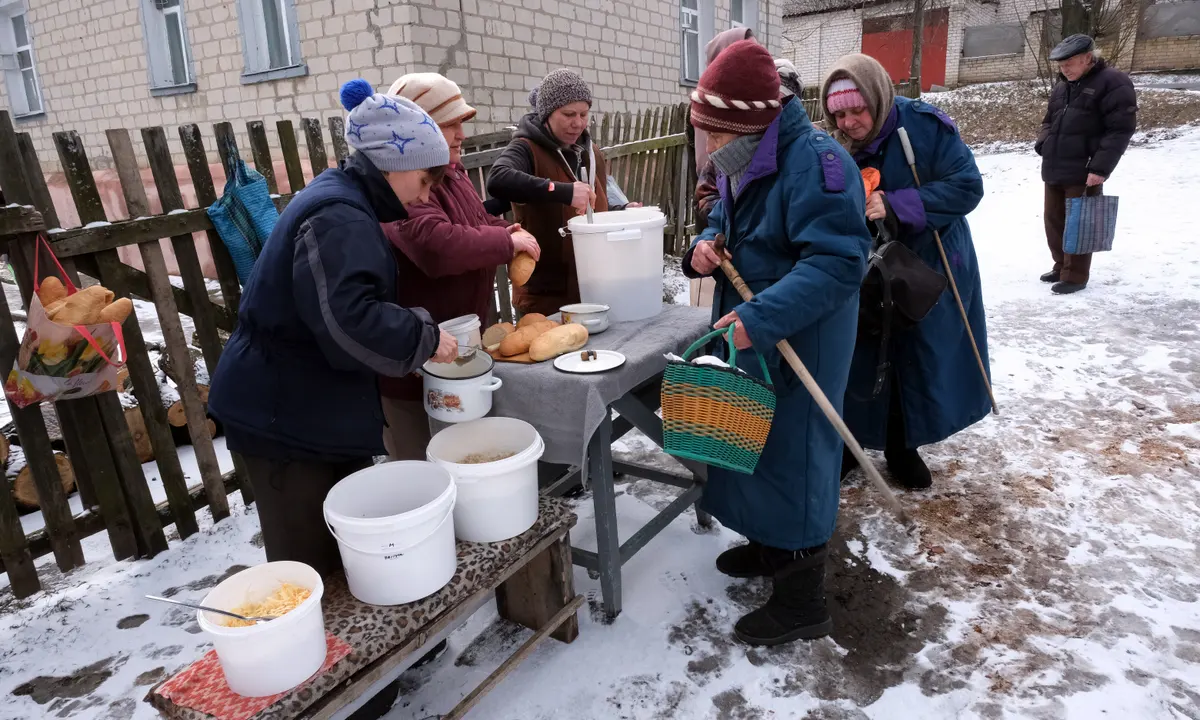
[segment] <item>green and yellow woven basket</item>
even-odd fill
[[[683,361],[670,361],[665,369],[661,397],[665,451],[674,456],[690,459],[741,473],[753,473],[767,440],[776,406],[776,398],[765,361],[758,354],[765,382],[736,370],[737,350],[733,343],[733,325],[727,330],[713,331],[694,343],[683,355]],[[724,335],[729,345],[729,366],[693,365],[689,359],[709,341]]]

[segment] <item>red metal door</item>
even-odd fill
[[[879,60],[888,71],[894,83],[898,83],[909,79],[912,55],[912,20],[910,15],[863,19],[862,52]],[[948,12],[945,8],[926,11],[921,62],[922,90],[929,90],[933,84],[943,85],[945,81],[946,61],[948,42]]]

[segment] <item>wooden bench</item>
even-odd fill
[[[585,599],[574,592],[569,532],[577,520],[567,503],[555,498],[540,498],[539,519],[529,531],[508,541],[489,544],[458,542],[458,564],[455,576],[445,588],[424,600],[400,606],[375,606],[363,604],[350,595],[343,575],[327,578],[322,606],[327,631],[348,643],[353,651],[344,659],[254,716],[254,720],[343,720],[397,678],[428,651],[462,625],[494,595],[501,617],[536,631],[533,635],[443,719],[461,718],[548,636],[570,644],[578,635],[577,610]],[[161,682],[145,699],[171,720],[212,720],[208,714],[176,704],[157,692]]]

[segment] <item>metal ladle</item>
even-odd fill
[[[157,596],[146,595],[145,598],[161,602],[190,608],[222,615],[249,622],[268,622],[277,618],[267,617],[249,617],[226,611],[191,603],[166,598]]]

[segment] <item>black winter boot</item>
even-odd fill
[[[890,471],[893,477],[899,484],[908,489],[926,489],[932,486],[932,478],[931,473],[916,449],[905,448],[897,450],[888,449],[884,454]]]
[[[825,591],[825,565],[828,553],[827,544],[799,551],[786,551],[765,546],[763,555],[775,570],[772,595],[764,606],[745,615],[735,624],[734,633],[739,640],[753,646],[774,646],[802,639],[815,639],[829,635],[832,631],[832,621],[826,606]]]
[[[1083,290],[1087,287],[1087,283],[1073,283],[1063,281],[1065,282],[1057,282],[1052,285],[1051,289],[1053,293],[1061,295],[1066,294],[1072,294]]]
[[[716,567],[721,573],[734,578],[744,578],[767,577],[773,574],[771,568],[763,554],[764,545],[750,540],[748,544],[735,546],[721,553],[716,560]]]
[[[1060,279],[1060,272],[1053,270],[1041,275],[1039,279],[1043,282],[1048,283],[1057,283]]]

